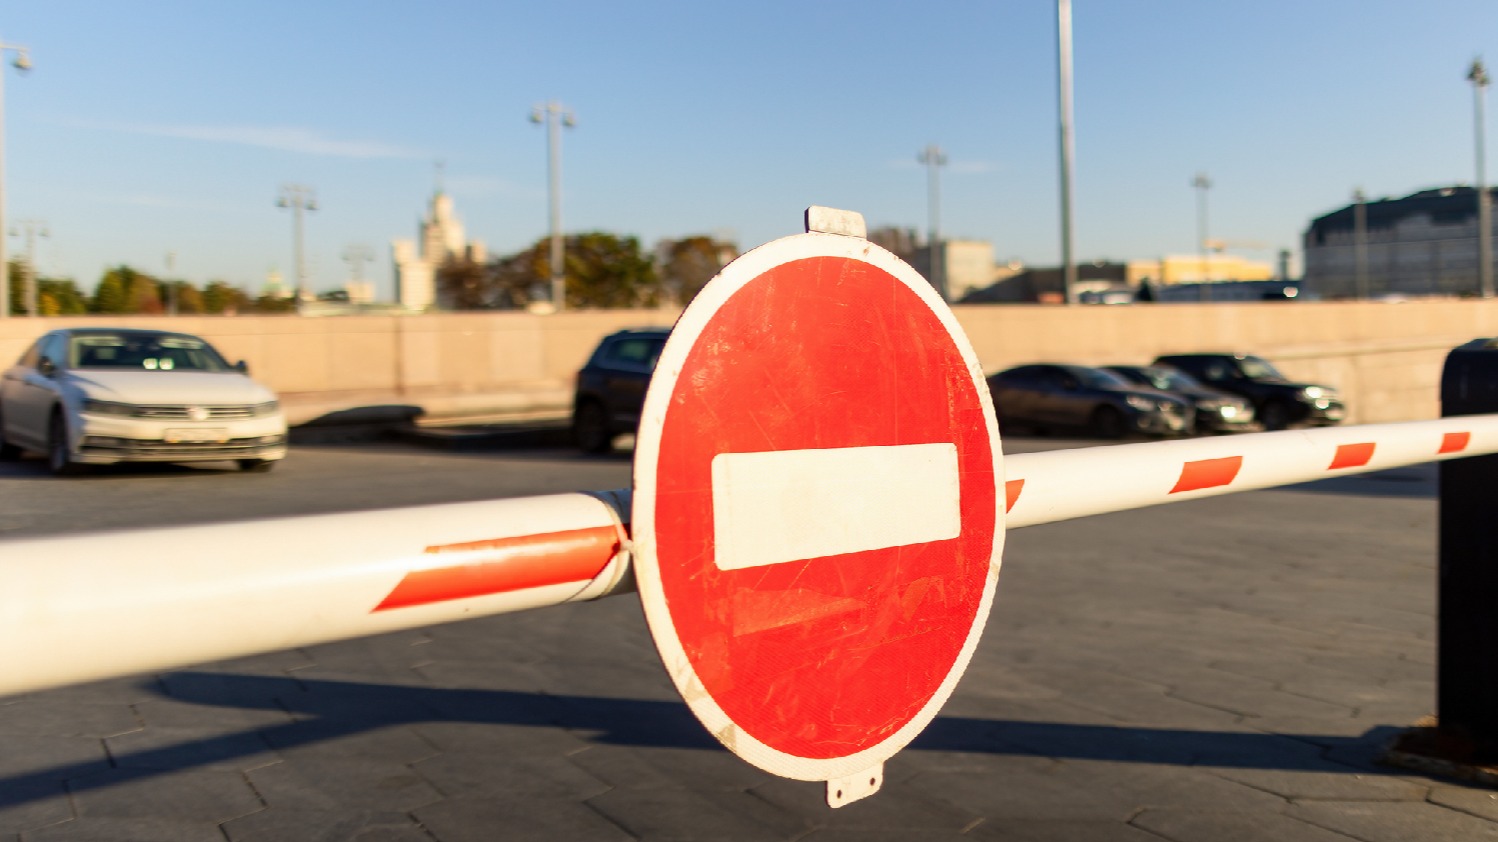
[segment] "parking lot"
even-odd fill
[[[961,838],[1039,840],[1465,840],[1498,838],[1498,802],[1488,790],[1376,766],[1384,742],[1433,708],[1435,469],[1425,466],[1028,528],[1010,534],[993,618],[965,679],[928,732],[888,764],[884,790],[870,799],[830,812],[818,784],[774,779],[732,757],[698,726],[659,665],[635,596],[497,617],[0,700],[0,840],[289,840],[698,839],[893,840]],[[301,446],[272,474],[164,467],[108,469],[80,479],[54,479],[35,461],[0,466],[0,535],[38,535],[384,507],[629,485],[629,453],[586,458],[566,449],[426,449],[396,442]],[[1011,450],[1089,445],[1054,439],[1009,439]]]

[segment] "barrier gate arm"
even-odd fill
[[[581,493],[169,528],[0,541],[0,696],[601,597],[633,590],[629,551],[629,491]],[[1010,528],[1460,457],[1498,453],[1498,415],[1478,415],[1427,421],[1290,431],[1016,454],[1004,457]]]

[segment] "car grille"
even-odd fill
[[[165,420],[180,419],[189,419],[191,407],[183,405],[139,405],[135,407],[134,417]],[[252,418],[262,414],[261,405],[223,405],[219,406],[202,406],[208,412],[207,420],[227,420]]]
[[[200,458],[215,455],[225,458],[234,458],[254,454],[271,448],[284,447],[288,441],[285,435],[232,439],[226,442],[213,442],[195,443],[189,442],[171,443],[158,440],[141,440],[99,436],[86,436],[81,443],[82,450],[109,453],[128,458],[160,458],[172,456],[191,456]]]

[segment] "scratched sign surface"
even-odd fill
[[[739,258],[705,289],[676,326],[655,373],[636,448],[635,533],[640,590],[653,635],[675,682],[694,712],[725,745],[755,765],[786,777],[825,781],[879,767],[933,718],[965,668],[991,606],[1002,542],[1001,458],[994,414],[976,359],[946,307],[911,268],[861,238],[812,233],[779,240]]]

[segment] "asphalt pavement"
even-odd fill
[[[943,713],[914,744],[889,762],[881,792],[837,811],[826,808],[820,784],[775,779],[736,759],[696,723],[660,666],[634,595],[0,699],[0,841],[303,840],[859,840],[989,839],[1147,842],[1498,840],[1498,792],[1377,764],[1383,746],[1434,707],[1435,468],[1423,466],[1015,530],[1009,534],[996,604],[978,653]],[[50,479],[32,463],[0,469],[0,533],[18,534],[389,505],[627,485],[628,457],[586,458],[563,450],[446,452],[386,444],[303,448],[272,475],[174,469],[112,471],[77,483]],[[1077,443],[1013,440],[1018,450]]]

